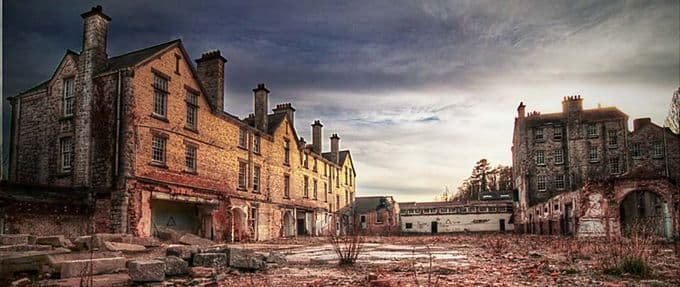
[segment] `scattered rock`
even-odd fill
[[[19,244],[21,245],[10,245],[0,246],[0,252],[16,252],[35,251],[44,251],[51,250],[53,246],[47,245]]]
[[[156,235],[158,239],[169,242],[174,243],[178,243],[179,241],[179,237],[182,235],[175,230],[168,228],[162,227],[158,227],[156,231]]]
[[[137,252],[146,251],[146,247],[140,245],[124,243],[116,242],[105,242],[104,245],[107,250],[111,251],[132,252]]]
[[[194,254],[198,253],[198,251],[199,251],[197,246],[181,245],[171,245],[167,247],[166,251],[166,255],[169,256],[176,256],[188,261],[192,261],[191,260]]]
[[[161,246],[161,242],[157,239],[153,237],[138,237],[131,235],[126,235],[128,236],[123,237],[120,242],[123,243],[139,245],[149,248],[150,247],[157,247]]]
[[[542,254],[536,251],[529,251],[528,254],[530,257],[535,258],[539,258],[543,256]]]
[[[193,261],[193,265],[196,266],[210,267],[221,268],[227,267],[229,261],[227,255],[224,253],[199,253],[194,255]]]
[[[21,278],[21,279],[13,281],[12,281],[10,286],[15,287],[20,287],[29,286],[29,285],[31,282],[31,280],[27,278]]]
[[[285,257],[285,256],[278,252],[274,251],[270,252],[265,256],[265,260],[268,264],[269,263],[283,264],[287,262],[287,260]]]
[[[165,270],[166,266],[164,262],[159,260],[134,260],[129,262],[128,263],[128,273],[131,279],[136,282],[159,282],[165,280]]]
[[[310,264],[320,265],[324,265],[328,264],[328,261],[323,259],[311,258],[310,260]]]
[[[266,264],[262,257],[255,254],[252,250],[240,248],[230,248],[228,257],[229,261],[229,266],[235,268],[249,270],[262,270],[266,269]]]
[[[207,239],[194,234],[188,233],[187,233],[179,237],[179,242],[183,244],[190,245],[204,246],[213,245],[216,243],[211,240]]]
[[[61,263],[61,270],[60,272],[61,278],[79,277],[85,274],[97,275],[102,274],[115,273],[126,268],[125,267],[126,259],[122,257],[115,257],[111,258],[105,258],[73,260],[65,261]]]
[[[173,276],[184,275],[188,273],[189,264],[185,261],[178,257],[174,256],[169,256],[167,257],[160,257],[156,259],[165,263],[165,274],[168,276]]]
[[[206,278],[211,276],[214,272],[214,268],[206,267],[202,267],[198,266],[200,267],[192,267],[189,269],[189,273],[191,277],[196,278]]]
[[[36,244],[43,245],[48,245],[54,247],[72,248],[76,246],[69,240],[62,235],[56,235],[54,236],[46,236],[36,237],[35,242]]]
[[[28,234],[0,234],[0,245],[14,245],[29,244],[29,238],[32,237]]]
[[[56,248],[56,249],[44,251],[28,251],[13,255],[6,256],[0,258],[0,274],[5,274],[17,272],[42,272],[49,269],[48,260],[48,255],[64,253],[70,252],[70,250],[62,248]]]

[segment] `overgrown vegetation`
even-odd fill
[[[338,257],[339,265],[344,266],[351,266],[355,264],[363,250],[362,251],[364,238],[363,238],[358,230],[355,229],[345,235],[330,235],[330,241],[333,249]]]
[[[651,258],[659,254],[659,246],[655,243],[659,238],[657,230],[654,223],[649,220],[638,220],[632,224],[629,233],[623,238],[614,240],[606,244],[599,244],[596,251],[599,255],[598,260],[603,272],[606,274],[619,276],[628,274],[637,277],[647,277],[651,275],[653,271],[652,267],[650,266]]]

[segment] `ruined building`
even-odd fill
[[[534,112],[526,114],[524,104],[520,103],[515,121],[513,139],[513,175],[519,201],[516,210],[516,223],[520,231],[544,234],[575,234],[581,236],[618,236],[630,230],[636,222],[644,221],[655,228],[660,235],[670,237],[679,231],[679,206],[680,194],[677,185],[680,179],[680,137],[669,130],[652,123],[649,118],[633,120],[633,131],[628,130],[628,115],[614,107],[583,108],[583,99],[579,96],[565,97],[562,103],[562,112],[545,114]]]
[[[405,202],[399,203],[401,208],[400,213],[402,233],[429,233],[433,234],[442,233],[467,232],[488,232],[495,231],[502,232],[513,230],[514,226],[512,218],[513,210],[513,204],[511,200],[489,200],[485,201],[457,201],[435,202]]]
[[[340,137],[335,133],[330,139],[330,151],[324,151],[321,121],[311,124],[312,144],[306,144],[294,126],[295,110],[290,103],[279,104],[269,113],[269,89],[262,83],[253,88],[254,114],[242,119],[225,112],[225,59],[218,50],[204,53],[194,66],[180,39],[111,57],[107,53],[107,32],[110,19],[99,6],[81,15],[84,20],[83,46],[81,52],[67,51],[48,80],[10,99],[12,109],[9,184],[2,185],[2,192],[11,193],[15,190],[33,190],[33,198],[39,198],[42,190],[78,198],[77,207],[67,206],[73,221],[45,215],[26,221],[11,204],[23,199],[3,202],[3,232],[57,234],[85,233],[88,229],[89,218],[94,218],[94,232],[117,232],[150,237],[160,230],[170,228],[222,241],[259,240],[302,234],[315,235],[336,230],[334,213],[354,200],[355,195],[356,173],[349,150],[340,150]],[[52,214],[62,214],[57,207],[67,204],[56,197]],[[35,229],[37,223],[51,227],[46,229]]]
[[[400,220],[399,216],[400,210],[399,203],[394,200],[392,196],[367,196],[363,197],[356,197],[355,201],[350,205],[344,207],[340,212],[348,223],[347,225],[351,231],[355,231],[361,234],[382,236],[398,234],[400,231]]]

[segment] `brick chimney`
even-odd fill
[[[564,97],[562,104],[563,113],[566,114],[580,114],[583,110],[583,100],[580,95],[575,95],[577,96],[572,96]]]
[[[255,127],[260,130],[266,132],[268,123],[267,117],[268,109],[268,95],[270,91],[266,89],[265,84],[262,83],[257,85],[257,88],[253,89],[254,95],[254,105],[255,123]]]
[[[633,122],[633,130],[635,131],[649,124],[651,124],[651,119],[649,118],[638,118],[640,119],[635,119]]]
[[[339,134],[334,134],[330,137],[331,141],[331,154],[333,158],[336,163],[339,163],[339,149],[340,137],[337,135]]]
[[[319,120],[315,120],[313,124],[311,125],[312,127],[312,139],[313,151],[317,153],[317,154],[321,154],[322,150],[322,129],[323,125],[321,124]]]
[[[522,103],[524,102],[520,102],[520,103],[517,109],[518,114],[518,118],[524,118],[525,116],[525,110],[526,106]]]
[[[295,108],[292,107],[291,103],[283,103],[281,104],[277,104],[275,109],[273,109],[273,112],[278,114],[279,113],[286,113],[287,115],[288,121],[292,124],[290,125],[294,126],[294,118]]]
[[[201,81],[206,93],[206,97],[217,110],[218,114],[224,111],[224,99],[225,77],[224,73],[225,64],[227,61],[221,54],[220,50],[214,50],[202,54],[201,58],[195,60],[197,64],[197,73],[200,80]]]

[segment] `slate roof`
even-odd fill
[[[273,135],[276,130],[281,123],[283,122],[286,117],[286,113],[274,113],[268,115],[268,122],[267,129],[268,129],[267,133],[271,135]],[[250,117],[243,119],[243,123],[244,122],[250,126],[254,126],[254,118]]]
[[[629,117],[617,108],[615,107],[602,107],[604,108],[587,109],[583,110],[582,113],[583,120],[591,122],[596,121],[614,119],[626,119]],[[560,112],[558,113],[553,113],[529,115],[526,118],[529,127],[541,125],[549,123],[559,123],[565,121],[567,118],[566,114]]]
[[[135,66],[137,64],[143,61],[153,55],[177,43],[181,42],[180,38],[171,41],[163,43],[153,46],[134,51],[121,55],[109,58],[107,62],[106,67],[100,73],[100,74],[118,70],[119,69]]]
[[[47,80],[27,90],[20,93],[20,95],[25,94],[31,93],[37,91],[44,89],[46,89],[50,80]]]
[[[339,151],[339,155],[340,159],[338,162],[338,164],[343,163],[344,161],[350,153],[350,151],[348,150],[341,150],[343,151]],[[335,162],[335,159],[332,153],[330,152],[325,152],[321,154],[324,158],[332,162]]]
[[[402,211],[407,209],[422,208],[429,208],[450,207],[473,206],[479,206],[502,205],[512,205],[512,200],[491,200],[489,201],[461,201],[439,202],[400,202],[399,205]]]
[[[393,207],[394,201],[391,196],[370,196],[368,197],[356,197],[354,202],[352,204],[342,208],[341,212],[345,213],[353,211],[357,214],[362,214],[377,210],[383,208],[388,208],[388,209]]]

